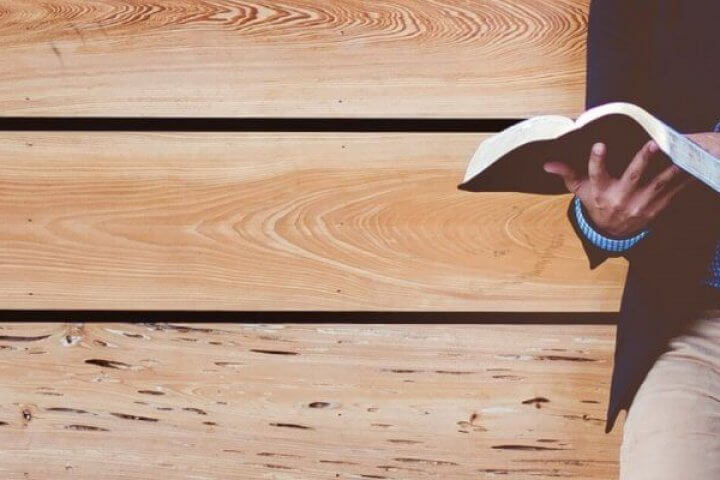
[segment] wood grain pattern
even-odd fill
[[[0,0],[0,40],[4,68],[0,70],[0,115],[55,116],[336,117],[492,117],[513,118],[548,113],[577,114],[583,110],[585,33],[588,0],[389,0],[369,3],[359,0],[290,0],[284,1],[190,0],[159,2],[144,0]]]
[[[8,324],[0,325],[0,475],[6,479],[243,479],[269,478],[288,479],[328,478],[351,479],[537,479],[574,478],[605,480],[615,478],[622,421],[609,436],[602,433],[615,334],[613,326],[491,325],[181,324]]]
[[[5,224],[0,231],[0,304],[4,308],[57,309],[360,310],[525,311],[617,311],[627,263],[619,257],[592,271],[565,214],[570,197],[501,193],[473,194],[455,189],[482,134],[383,134],[51,133],[0,134],[0,216]]]

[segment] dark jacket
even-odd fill
[[[709,132],[720,120],[720,14],[720,0],[662,0],[642,2],[623,0],[592,0],[590,7],[588,32],[586,109],[611,101],[628,101],[638,104],[682,133]],[[684,329],[699,309],[720,304],[720,289],[702,285],[717,242],[720,238],[720,195],[701,184],[683,190],[649,227],[652,233],[622,255],[630,262],[619,311],[615,356],[605,432],[611,431],[619,411],[629,407],[636,392],[657,357],[667,349],[668,341]],[[571,202],[566,213],[580,239],[592,270],[613,254],[599,249],[587,241],[577,225]]]

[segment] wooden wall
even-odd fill
[[[520,119],[537,114],[577,115],[583,108],[587,0],[289,1],[0,0],[0,119],[7,129],[0,134],[0,319],[10,311],[67,310],[67,323],[0,323],[0,477],[11,479],[316,479],[615,478],[621,422],[609,436],[603,430],[615,331],[612,325],[442,324],[446,312],[559,312],[615,312],[618,307],[627,265],[617,258],[592,271],[564,213],[570,198],[504,193],[472,194],[455,190],[473,150],[491,132],[452,127],[451,119]],[[306,323],[187,323],[193,316],[182,311],[307,311]],[[438,312],[437,324],[319,323],[313,312]],[[80,310],[125,311],[124,323],[79,323]],[[204,118],[226,118],[225,131],[180,131],[174,121],[189,118],[202,130]],[[82,131],[92,117],[116,118],[112,131]],[[152,322],[136,310],[178,312],[171,323]],[[333,129],[335,119],[358,121],[356,129]],[[152,131],[137,126],[155,118]]]

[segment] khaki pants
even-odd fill
[[[720,309],[705,309],[682,334],[673,338],[667,351],[662,354],[653,366],[639,389],[627,413],[620,452],[620,480],[720,480]]]

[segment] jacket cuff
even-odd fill
[[[593,228],[583,214],[583,209],[579,197],[573,197],[573,204],[574,212],[578,226],[580,230],[590,243],[603,250],[610,252],[623,252],[629,249],[649,234],[649,229],[644,229],[634,236],[621,238],[613,238],[600,234],[597,230]]]

